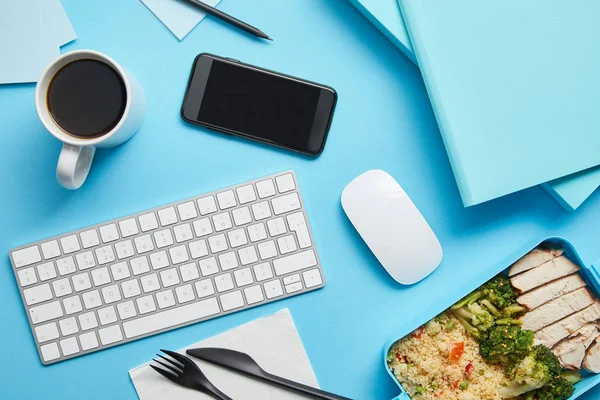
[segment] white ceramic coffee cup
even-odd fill
[[[58,139],[64,143],[58,160],[56,176],[59,183],[67,189],[78,189],[84,182],[89,172],[95,152],[96,147],[111,147],[116,146],[130,139],[138,130],[143,122],[145,111],[145,98],[143,90],[138,80],[132,74],[106,55],[96,51],[88,50],[76,50],[62,55],[53,61],[44,71],[36,87],[35,100],[38,116],[47,130]],[[126,93],[126,103],[124,113],[115,127],[104,135],[88,139],[76,137],[69,134],[55,122],[50,113],[47,102],[47,94],[50,83],[57,72],[67,64],[80,59],[91,59],[100,61],[109,65],[119,74],[125,85]]]

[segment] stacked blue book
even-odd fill
[[[501,2],[476,2],[465,0],[443,4],[426,0],[396,0],[350,0],[352,4],[404,53],[421,68],[464,204],[469,207],[540,183],[565,209],[575,210],[600,186],[600,156],[596,155],[600,128],[599,100],[600,84],[600,58],[594,55],[595,44],[600,40],[600,27],[592,16],[600,14],[600,3],[586,0],[560,1],[549,5],[538,0],[524,3],[516,0]]]

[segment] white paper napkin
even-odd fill
[[[262,368],[273,374],[318,388],[319,386],[288,308],[273,314],[250,322],[213,337],[189,346],[178,351],[184,353],[187,348],[204,347],[221,347],[245,352],[255,359]],[[249,399],[274,400],[301,399],[305,397],[244,376],[228,370],[194,359],[209,380],[218,388],[233,399]],[[211,397],[199,392],[179,386],[158,374],[147,363],[128,371],[140,400],[162,400],[169,399],[188,400],[211,399]]]

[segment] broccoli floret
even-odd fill
[[[483,292],[483,296],[487,297],[492,304],[498,309],[502,309],[516,303],[516,296],[508,278],[503,275],[499,275],[494,278],[482,286],[481,291]]]
[[[518,362],[524,358],[530,351],[532,347],[534,339],[533,331],[523,330],[517,326],[511,325],[509,326],[496,326],[491,329],[488,338],[481,341],[479,348],[480,353],[484,360],[493,364],[513,364]]]
[[[527,393],[525,399],[528,400],[566,400],[571,397],[574,392],[574,387],[572,383],[564,378],[560,377],[551,381],[544,386],[536,390]]]
[[[510,318],[502,318],[495,321],[496,326],[497,325],[519,325],[519,326],[523,324],[523,321],[518,319]]]
[[[530,353],[515,367],[511,383],[501,389],[501,395],[505,398],[515,397],[528,392],[541,388],[550,383],[558,382],[555,386],[550,384],[551,388],[555,387],[559,390],[563,390],[564,382],[570,383],[560,377],[561,367],[557,357],[551,352],[549,348],[543,345],[533,346]]]
[[[457,310],[469,304],[472,304],[484,295],[484,292],[481,290],[476,290],[465,297],[451,307],[451,310]]]

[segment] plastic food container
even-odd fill
[[[419,318],[402,330],[390,341],[385,346],[383,350],[383,358],[384,366],[389,376],[398,386],[401,392],[394,400],[411,400],[388,366],[386,361],[387,355],[393,344],[450,307],[459,300],[501,272],[506,272],[513,263],[542,243],[552,243],[564,247],[565,255],[582,268],[579,272],[595,295],[600,299],[600,259],[588,267],[584,264],[571,243],[563,238],[553,237],[530,245],[522,251],[517,253],[498,265],[497,269],[487,271],[464,283],[463,287],[459,290],[444,297],[434,306],[425,311]],[[582,370],[581,372],[584,379],[575,385],[576,390],[570,400],[576,399],[584,393],[600,383],[600,374],[592,374]]]

